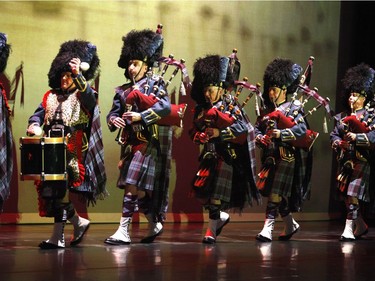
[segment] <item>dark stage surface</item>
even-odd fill
[[[344,227],[343,222],[323,222],[300,222],[301,230],[290,241],[284,242],[275,240],[271,243],[262,243],[255,241],[254,237],[261,229],[263,224],[259,222],[249,223],[240,222],[230,223],[224,228],[215,245],[206,245],[201,243],[206,224],[193,223],[179,224],[166,223],[164,233],[151,244],[139,244],[140,239],[146,234],[146,223],[137,223],[132,225],[132,244],[128,246],[107,246],[102,241],[117,229],[117,224],[92,224],[82,243],[74,248],[69,246],[61,250],[40,250],[37,246],[41,241],[48,238],[53,225],[0,225],[0,281],[86,280],[104,280],[164,281],[254,280],[312,280],[316,281],[327,280],[375,280],[375,230],[372,226],[364,239],[354,242],[339,242],[338,239]],[[282,221],[276,223],[274,235],[276,239],[282,227]],[[65,233],[68,241],[72,232],[72,226],[68,224]]]

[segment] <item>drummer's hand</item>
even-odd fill
[[[75,77],[76,76],[80,73],[80,68],[81,60],[78,58],[72,58],[70,62],[69,61],[69,65],[71,68],[72,73]]]
[[[26,133],[28,134],[26,135],[32,136],[34,135],[38,136],[42,135],[43,131],[39,125],[40,124],[31,124],[27,129]]]
[[[129,111],[131,112],[125,112],[122,116],[122,118],[127,120],[131,123],[139,121],[141,121],[141,114],[137,112]]]
[[[126,125],[125,121],[120,117],[116,117],[112,119],[111,118],[111,123],[117,128],[124,128]]]

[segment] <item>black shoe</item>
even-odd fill
[[[75,246],[79,244],[82,240],[85,234],[89,228],[90,226],[90,224],[88,224],[84,230],[79,237],[78,237],[70,242],[71,247],[72,246]]]
[[[344,242],[352,242],[356,240],[352,238],[346,238],[348,237],[341,236],[339,240],[339,241]]]
[[[202,243],[207,244],[214,244],[216,243],[216,239],[212,238],[214,237],[209,236],[205,236],[202,241]]]
[[[42,241],[38,246],[42,249],[64,249],[64,247],[56,245],[57,244],[50,243],[46,241]]]
[[[358,235],[354,235],[356,239],[362,239],[362,236],[367,234],[368,232],[368,227],[364,232]]]
[[[111,245],[129,245],[130,243],[131,242],[127,242],[122,240],[115,239],[110,237],[106,239],[105,239],[104,243]]]
[[[258,241],[263,242],[271,242],[272,240],[259,234],[254,238]]]
[[[144,243],[152,243],[155,239],[157,237],[163,233],[163,229],[161,229],[158,233],[151,236],[146,237],[140,240],[142,241],[139,242]]]
[[[287,235],[280,236],[279,235],[278,240],[282,241],[286,241],[290,239],[293,235],[299,231],[299,227],[291,233]]]

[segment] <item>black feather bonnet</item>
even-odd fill
[[[140,31],[134,30],[130,31],[129,33],[122,37],[123,44],[118,64],[119,67],[125,69],[125,75],[128,79],[129,77],[127,70],[130,60],[139,60],[145,62],[149,67],[153,67],[156,61],[162,56],[163,48],[163,38],[161,34],[153,31],[149,29],[145,29]]]
[[[238,79],[238,74],[233,72],[233,68],[230,64],[230,58],[217,55],[207,55],[206,57],[197,59],[193,67],[193,72],[194,78],[192,83],[191,96],[194,101],[198,104],[202,104],[205,103],[204,88],[208,86],[218,86],[227,89],[231,86],[233,86],[236,79]]]
[[[289,59],[279,58],[275,58],[272,62],[267,65],[263,78],[264,88],[263,97],[267,106],[270,102],[268,92],[270,87],[277,87],[282,89],[286,89],[288,94],[294,93],[299,83],[299,77],[303,70],[301,66],[295,63]]]
[[[343,90],[343,101],[345,106],[347,107],[348,97],[353,93],[358,93],[366,98],[366,102],[370,101],[374,98],[375,86],[374,80],[375,70],[365,63],[362,63],[348,69],[345,74],[342,80]]]
[[[98,67],[99,67],[100,62],[99,58],[97,54],[97,50],[96,46],[91,43],[87,41],[79,40],[72,40],[63,43],[60,47],[60,49],[57,55],[51,64],[51,66],[48,75],[49,82],[49,86],[54,89],[60,88],[60,80],[62,72],[71,72],[71,67],[70,69],[69,63],[72,58],[79,58],[81,62],[85,62],[89,64],[90,68],[82,73],[86,80],[90,80],[94,78]]]

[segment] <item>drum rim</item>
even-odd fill
[[[39,144],[43,143],[48,144],[65,144],[67,141],[67,137],[21,137],[20,139],[20,143],[23,144]]]

